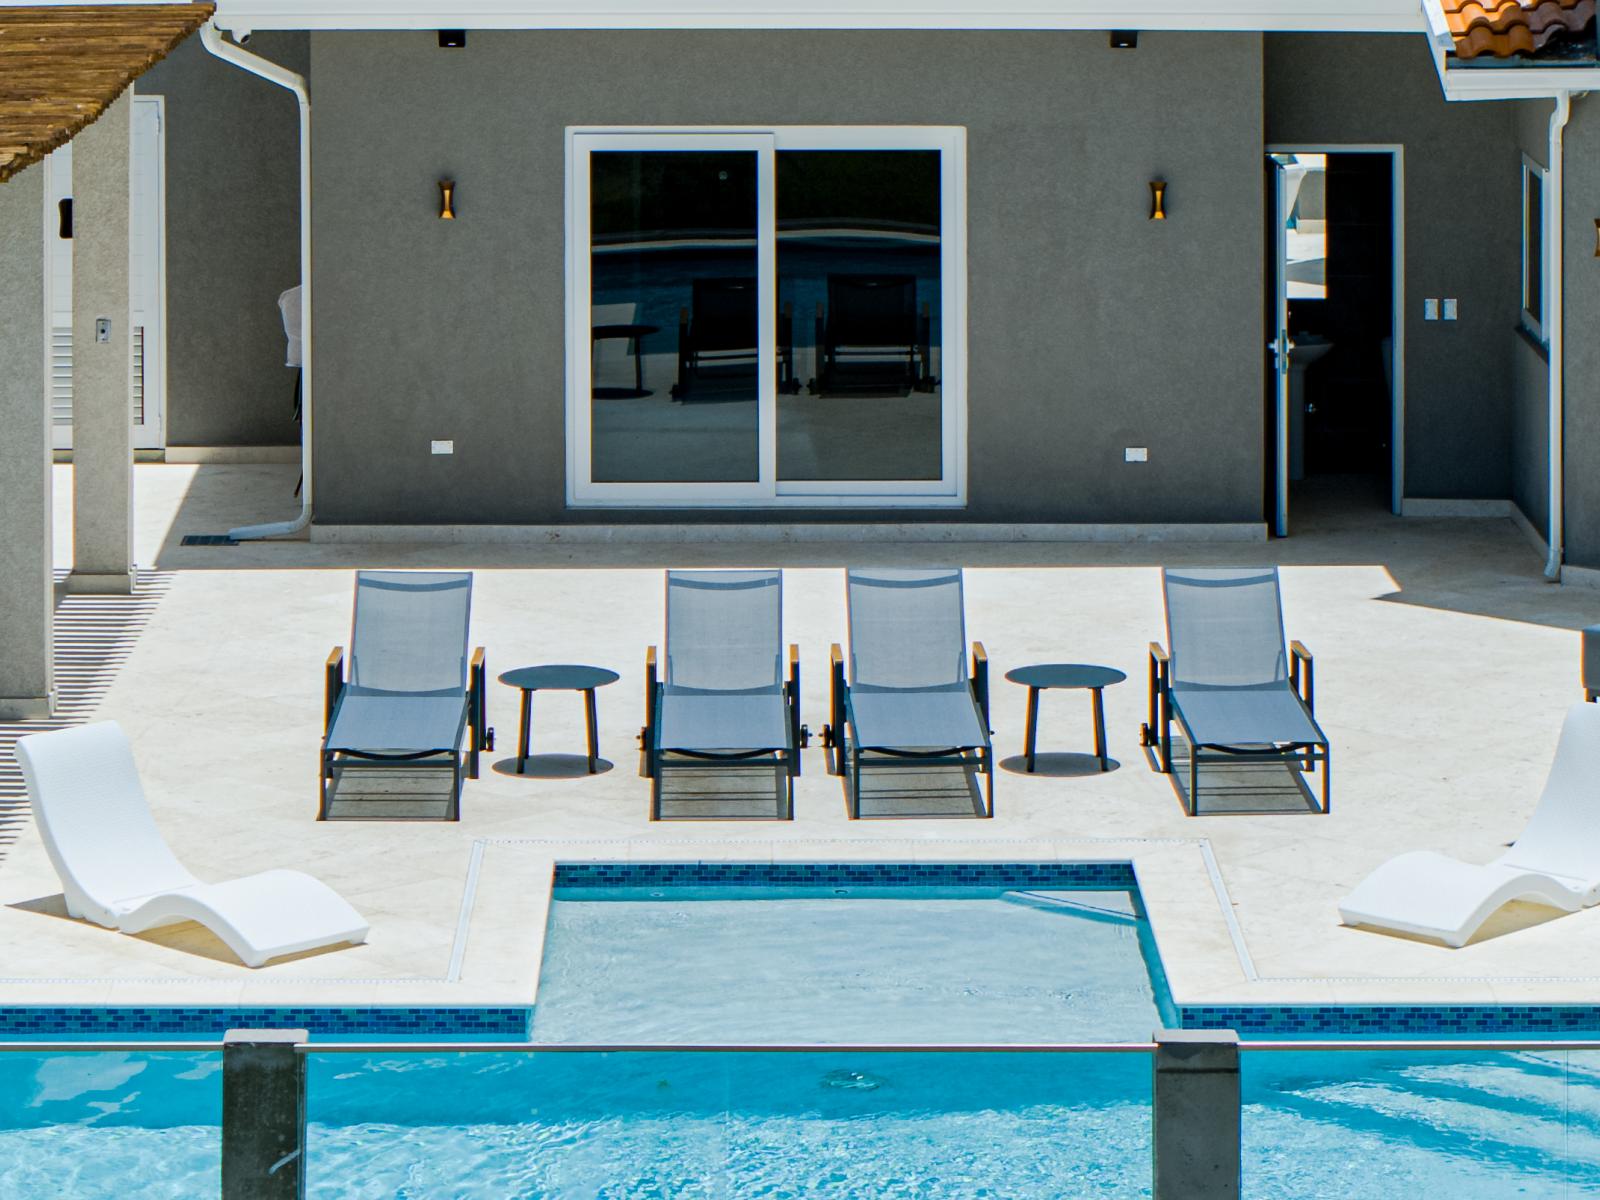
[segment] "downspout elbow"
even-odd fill
[[[302,347],[301,430],[302,501],[300,514],[294,520],[239,527],[229,531],[229,537],[240,541],[296,535],[309,527],[312,517],[313,489],[312,451],[313,439],[313,333],[311,317],[312,286],[311,271],[311,107],[307,78],[226,40],[213,21],[209,21],[199,29],[202,44],[212,56],[292,92],[297,100],[299,118],[300,164],[300,267]]]

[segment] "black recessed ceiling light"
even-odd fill
[[[1112,30],[1109,39],[1110,49],[1136,49],[1138,42],[1138,32],[1133,30]]]
[[[461,29],[453,30],[438,30],[438,43],[440,48],[463,48],[466,44],[466,31]]]

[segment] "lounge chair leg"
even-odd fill
[[[1189,751],[1190,755],[1189,766],[1190,783],[1189,794],[1188,815],[1193,816],[1197,815],[1198,809],[1198,749],[1191,741]]]
[[[651,798],[650,821],[660,821],[661,806],[661,773],[658,765],[650,771],[651,783]]]
[[[332,776],[332,765],[325,749],[319,752],[319,801],[317,818],[318,822],[326,820],[329,799],[328,786]]]
[[[1331,810],[1330,771],[1331,759],[1331,747],[1325,747],[1322,762],[1322,809],[1323,815],[1328,815]]]
[[[986,776],[987,802],[987,808],[986,819],[993,819],[995,815],[994,785],[995,781],[994,764],[994,752],[991,744],[985,748],[983,760],[984,772]]]
[[[860,751],[857,747],[851,751],[850,758],[849,780],[851,791],[851,804],[850,819],[855,820],[860,818]]]

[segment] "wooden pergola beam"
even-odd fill
[[[96,120],[131,84],[213,16],[213,3],[98,5],[0,8],[0,184],[41,159]]]

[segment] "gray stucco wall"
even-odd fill
[[[1546,357],[1529,340],[1513,330],[1508,351],[1512,359],[1511,400],[1511,498],[1542,535],[1548,535],[1548,369]],[[1553,104],[1545,101],[1529,101],[1513,105],[1513,128],[1517,154],[1526,154],[1542,166],[1548,165],[1548,122]]]
[[[137,82],[138,93],[166,96],[168,352],[167,443],[174,446],[287,444],[299,440],[292,414],[293,372],[284,366],[284,341],[275,301],[281,291],[299,282],[299,191],[297,106],[290,92],[215,59],[192,37]],[[300,73],[308,67],[309,45],[304,33],[262,33],[253,38],[248,49]]]
[[[1565,286],[1564,369],[1564,456],[1566,561],[1577,566],[1600,568],[1600,447],[1600,340],[1593,335],[1600,326],[1600,262],[1594,257],[1596,233],[1593,219],[1600,210],[1600,100],[1592,96],[1575,100],[1565,138],[1564,282]]]
[[[1265,126],[1268,143],[1398,143],[1404,147],[1405,285],[1405,493],[1408,497],[1503,498],[1511,495],[1513,332],[1520,309],[1520,187],[1514,104],[1446,103],[1421,35],[1272,34],[1265,37]],[[1423,321],[1424,297],[1458,297],[1461,317],[1456,323]]]
[[[948,124],[968,127],[969,507],[930,512],[935,519],[1063,521],[1240,521],[1262,519],[1261,39],[1255,35],[1142,35],[1137,51],[1110,51],[1105,33],[474,33],[465,50],[439,50],[433,32],[311,35],[315,133],[316,508],[321,523],[616,521],[617,511],[567,511],[564,472],[564,127],[577,124]],[[1148,222],[1148,179],[1171,180],[1168,223]],[[457,179],[459,221],[438,221],[436,179]],[[1149,464],[1124,465],[1124,445],[1149,446]],[[454,457],[430,457],[430,438],[454,438]],[[681,513],[627,515],[627,519],[683,520]]]

